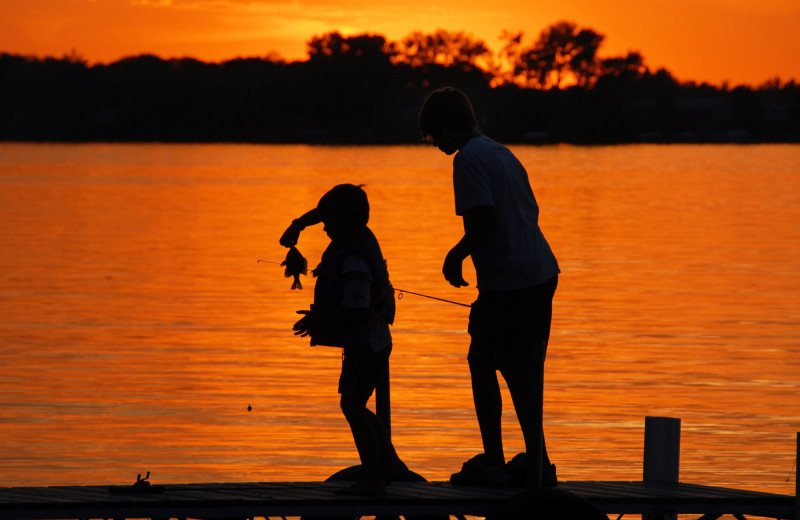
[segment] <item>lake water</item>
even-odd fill
[[[155,483],[237,481],[320,480],[358,460],[336,393],[340,356],[337,349],[313,348],[290,332],[298,310],[309,306],[314,279],[304,278],[305,290],[293,292],[279,265],[286,251],[276,243],[283,229],[337,182],[365,183],[372,204],[371,226],[381,241],[395,287],[466,303],[475,299],[474,271],[464,270],[471,287],[452,289],[440,275],[444,255],[460,236],[461,223],[454,214],[449,159],[430,146],[348,147],[123,144],[0,144],[0,486],[130,483],[149,470]],[[800,414],[800,145],[654,146],[636,145],[600,147],[512,147],[527,167],[541,208],[541,225],[562,266],[546,369],[545,426],[549,449],[562,480],[641,480],[645,415],[681,418],[681,481],[794,493],[795,444]],[[443,480],[481,449],[465,361],[467,308],[407,294],[399,301],[392,359],[393,439],[409,467],[431,480]],[[321,229],[308,229],[298,245],[313,267],[328,241]],[[507,392],[504,431],[508,459],[523,447]]]

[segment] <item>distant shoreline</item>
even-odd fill
[[[0,141],[41,142],[293,143],[366,145],[420,143],[417,114],[426,96],[434,89],[450,84],[467,92],[480,115],[479,129],[498,141],[511,144],[748,143],[800,143],[800,84],[775,82],[756,89],[750,87],[718,88],[703,84],[679,84],[667,71],[611,74],[599,77],[591,86],[541,89],[509,84],[494,87],[485,72],[471,65],[430,65],[417,67],[389,62],[388,57],[321,59],[289,64],[258,60],[243,60],[217,65],[188,60],[164,60],[151,56],[135,57],[106,66],[91,66],[66,60],[34,60],[0,53]]]

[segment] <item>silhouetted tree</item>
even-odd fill
[[[600,60],[599,72],[600,76],[613,76],[619,78],[625,78],[629,80],[637,80],[649,72],[644,63],[644,58],[639,52],[629,51],[627,55],[623,57],[611,57]]]
[[[307,45],[310,62],[352,59],[381,61],[388,64],[391,50],[384,36],[364,34],[348,37],[344,37],[338,32],[332,32],[319,36],[313,36]]]
[[[527,85],[543,88],[560,88],[564,80],[571,74],[579,86],[588,87],[597,77],[596,52],[605,37],[591,29],[579,29],[574,22],[562,21],[549,26],[540,33],[535,43],[529,48],[520,50],[514,70],[514,75],[523,77]]]
[[[391,99],[401,84],[390,59],[392,52],[383,36],[366,34],[345,37],[336,31],[320,36],[315,36],[308,43],[309,61],[300,68],[309,78],[297,86],[296,98],[304,103],[296,109],[302,112],[306,126],[304,139],[320,142],[384,142],[391,139],[392,128],[385,123],[397,117],[397,102]]]
[[[494,78],[494,85],[498,86],[508,83],[514,83],[515,68],[520,61],[522,40],[524,36],[524,32],[520,31],[514,32],[504,29],[499,38],[504,44],[498,53],[498,58],[496,68],[492,71]]]
[[[572,55],[569,61],[569,68],[575,76],[578,86],[585,87],[589,87],[597,78],[598,61],[596,56],[597,51],[605,37],[591,29],[581,29],[575,38],[575,43]]]
[[[321,36],[313,36],[307,44],[307,48],[310,61],[318,60],[329,59],[344,55],[348,50],[343,37],[339,32],[332,32]]]
[[[0,140],[44,141],[198,141],[342,143],[394,143],[419,142],[416,114],[427,93],[436,88],[451,84],[467,92],[481,115],[480,127],[504,142],[567,142],[582,143],[695,140],[752,140],[800,142],[800,84],[771,79],[756,88],[680,83],[663,67],[651,74],[639,52],[629,52],[626,56],[597,58],[602,35],[563,21],[543,31],[531,47],[522,47],[523,33],[505,31],[500,39],[506,42],[495,61],[482,41],[460,32],[413,33],[401,43],[389,42],[383,36],[366,34],[346,37],[337,32],[312,37],[308,43],[309,60],[288,63],[274,55],[208,64],[192,58],[166,60],[152,55],[132,56],[107,65],[90,65],[74,52],[58,58],[23,57],[0,53]]]
[[[413,67],[418,67],[428,65],[441,65],[445,67],[459,66],[480,67],[482,60],[486,65],[491,59],[491,52],[484,42],[462,31],[458,32],[450,32],[443,29],[439,29],[434,33],[425,34],[419,31],[413,32],[393,46],[395,63],[405,63]]]

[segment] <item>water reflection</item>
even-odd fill
[[[358,461],[335,395],[340,360],[334,349],[312,349],[290,333],[296,309],[307,307],[311,291],[292,291],[279,266],[256,262],[260,258],[281,260],[286,251],[276,244],[288,217],[339,181],[366,183],[372,206],[371,226],[380,237],[395,286],[470,304],[475,289],[455,290],[440,278],[441,261],[462,229],[453,209],[448,160],[422,147],[317,148],[296,146],[170,145],[0,145],[0,302],[0,407],[2,484],[128,483],[149,469],[154,482],[321,479]],[[542,209],[542,226],[562,265],[546,373],[545,416],[549,447],[562,479],[640,479],[644,415],[682,417],[682,480],[793,493],[794,434],[800,429],[797,398],[800,382],[798,316],[800,232],[800,148],[793,146],[626,146],[618,147],[514,147],[527,168]],[[480,448],[465,359],[467,308],[408,295],[399,302],[392,364],[393,440],[405,462],[428,479],[444,479]],[[327,241],[321,230],[308,229],[298,246],[313,266]],[[503,416],[509,457],[524,445],[512,413]]]

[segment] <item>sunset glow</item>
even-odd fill
[[[276,53],[288,61],[307,59],[306,44],[312,36],[338,31],[345,35],[368,33],[379,34],[394,42],[416,30],[431,32],[439,28],[470,33],[496,51],[502,46],[498,37],[504,29],[523,32],[529,44],[545,26],[561,20],[569,20],[605,35],[600,56],[617,56],[632,50],[641,52],[649,69],[667,68],[680,81],[758,85],[777,76],[783,80],[800,79],[800,4],[795,0],[676,0],[669,2],[642,2],[638,0],[614,0],[603,2],[572,0],[531,2],[515,0],[502,4],[453,0],[368,3],[352,0],[296,0],[279,2],[267,0],[36,0],[29,2],[0,0],[0,53],[61,57],[73,53],[92,63],[109,63],[124,57],[148,53],[165,58],[191,57],[212,63],[238,57],[261,57]]]

